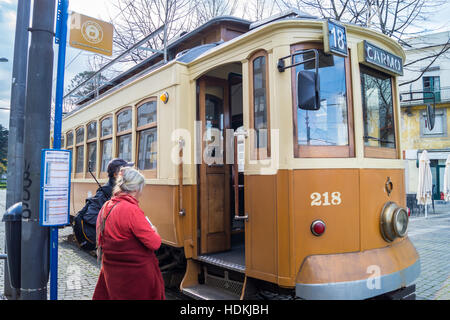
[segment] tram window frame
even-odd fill
[[[140,141],[141,135],[144,131],[151,130],[156,130],[156,157],[158,158],[158,132],[157,128],[158,118],[158,101],[157,97],[150,97],[143,100],[136,104],[135,122],[136,124],[136,144],[135,142],[136,147],[135,152],[136,166],[143,174],[145,178],[157,178],[158,159],[157,158],[155,168],[149,169],[144,169],[140,168],[139,157],[140,145]],[[150,102],[155,102],[156,106],[156,119],[155,121],[138,126],[139,120],[138,116],[139,114],[139,108]]]
[[[269,75],[269,56],[267,50],[262,49],[253,53],[249,58],[249,84],[250,114],[249,118],[250,138],[250,143],[251,149],[250,156],[252,160],[258,160],[269,159],[271,155],[270,112],[270,98]],[[266,107],[266,114],[267,130],[266,128],[267,145],[266,147],[258,148],[256,144],[257,135],[255,127],[255,103],[254,105],[255,100],[254,95],[255,95],[254,84],[254,61],[261,57],[265,57],[265,89],[266,99],[265,103]]]
[[[96,175],[97,169],[97,157],[98,145],[97,141],[98,129],[98,122],[96,120],[89,122],[86,126],[87,135],[86,148],[86,172],[89,176],[90,178],[89,170],[89,163],[90,159],[89,154],[90,148],[94,143],[95,145],[95,153],[94,151],[95,163],[94,161],[95,166],[92,168],[92,172],[95,176]],[[90,136],[90,126],[95,123],[95,130],[92,130],[95,132],[95,136]]]
[[[113,149],[112,151],[114,125],[113,120],[113,114],[109,114],[104,116],[99,120],[99,125],[100,129],[99,134],[100,142],[98,150],[100,153],[99,169],[100,175],[99,173],[100,178],[107,178],[108,176],[106,171],[107,169],[107,165],[105,165],[104,171],[103,168],[103,153],[104,145],[106,141],[110,141],[111,147],[111,151],[110,158],[113,159]],[[102,122],[110,118],[111,124],[111,133],[106,135],[103,135],[103,131]]]
[[[296,69],[295,67],[291,68],[291,82],[293,117],[294,134],[293,141],[295,158],[355,158],[354,118],[353,120],[354,108],[352,94],[352,81],[351,58],[351,51],[350,48],[347,57],[343,57],[344,61],[345,73],[346,95],[347,111],[347,121],[348,141],[347,145],[332,146],[328,145],[302,145],[298,144],[298,123],[297,114],[298,110],[297,101],[297,82]],[[315,49],[324,50],[322,43],[310,42],[292,44],[290,48],[292,54],[300,50]]]
[[[75,167],[74,165],[75,178],[82,178],[84,177],[85,159],[85,137],[86,131],[84,126],[81,126],[75,129],[75,144],[74,148],[75,152]],[[79,138],[78,132],[82,130],[83,131],[82,133],[82,137],[79,142],[78,136]],[[82,166],[80,171],[78,167],[79,161],[80,159],[82,163]],[[82,151],[82,159],[78,158],[80,151],[81,149]]]
[[[363,116],[362,120],[364,133],[365,131],[364,113],[365,105],[365,97],[363,85],[362,80],[362,74],[365,73],[373,77],[381,77],[390,78],[391,86],[391,90],[392,112],[394,128],[394,136],[395,148],[384,147],[366,146],[364,138],[363,137],[364,151],[364,156],[367,158],[374,158],[395,159],[399,158],[398,119],[397,109],[396,105],[397,103],[395,98],[397,93],[395,83],[395,77],[388,74],[360,64],[359,69],[360,73],[361,89],[361,96]]]
[[[116,157],[124,158],[119,156],[120,152],[120,144],[121,138],[125,137],[125,136],[129,135],[130,141],[130,159],[125,159],[123,160],[131,162],[133,157],[132,152],[132,139],[133,117],[133,111],[131,106],[127,106],[117,111],[115,116],[116,120],[116,154],[115,158]],[[131,113],[130,120],[130,125],[129,129],[126,129],[122,131],[119,131],[119,123],[118,119],[121,114],[126,111],[130,111]]]

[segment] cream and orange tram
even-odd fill
[[[350,24],[337,24],[293,12],[255,23],[231,17],[219,17],[169,43],[167,64],[159,53],[102,87],[98,97],[88,97],[63,120],[64,147],[73,151],[73,166],[71,215],[81,209],[87,196],[95,193],[97,185],[88,172],[89,160],[99,181],[106,181],[106,165],[111,158],[118,157],[134,162],[147,179],[140,205],[160,233],[163,244],[159,252],[160,264],[167,285],[177,286],[185,294],[198,299],[320,299],[415,298],[414,282],[420,272],[419,256],[407,235],[408,215],[406,208],[404,169],[400,154],[400,112],[397,77],[402,73],[403,50],[394,40],[374,31]]]

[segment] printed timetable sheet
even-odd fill
[[[40,224],[43,226],[57,226],[69,224],[70,183],[71,165],[71,152],[67,150],[53,150],[46,149],[42,150],[41,175],[41,201]]]

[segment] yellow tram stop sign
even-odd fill
[[[113,31],[113,25],[109,23],[87,16],[77,13],[72,13],[70,25],[70,36],[69,45],[72,47],[97,53],[109,56],[112,55]]]

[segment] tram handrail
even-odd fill
[[[178,142],[180,150],[179,153],[179,178],[178,176],[179,182],[179,191],[178,189],[179,195],[179,215],[184,217],[186,213],[184,208],[183,207],[183,195],[182,197],[183,189],[183,150],[185,143],[184,139],[181,136]]]
[[[235,132],[234,135],[234,159],[233,166],[234,184],[233,189],[234,187],[235,207],[235,214],[234,219],[237,220],[243,220],[248,221],[249,216],[246,214],[241,215],[239,211],[239,173],[238,152],[238,137],[241,135],[247,136],[247,132]]]

